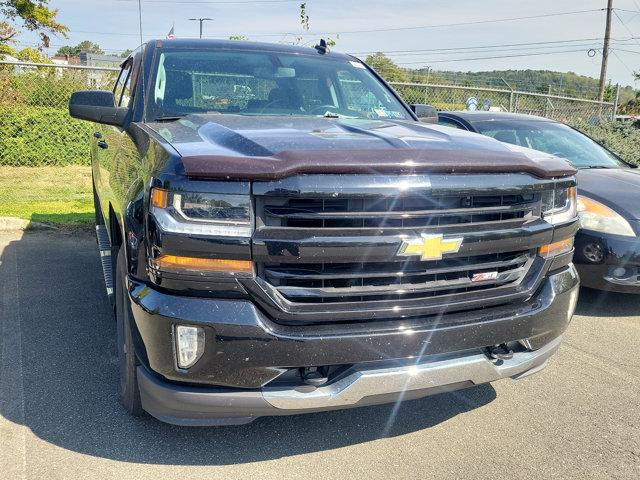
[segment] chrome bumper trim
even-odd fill
[[[515,353],[513,358],[505,361],[491,360],[482,353],[456,357],[445,357],[409,366],[374,369],[356,369],[343,378],[329,385],[321,387],[309,392],[302,392],[294,389],[262,388],[263,399],[275,408],[286,410],[312,410],[353,406],[370,396],[401,394],[406,392],[463,383],[481,384],[508,377],[519,378],[541,370],[560,345],[562,337],[558,337],[536,351]]]

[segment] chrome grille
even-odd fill
[[[263,208],[265,225],[298,228],[418,228],[507,222],[530,219],[539,214],[539,196],[533,193],[518,195],[482,195],[430,197],[426,196],[412,196],[357,198],[270,198],[268,204]]]
[[[272,315],[285,321],[336,321],[402,317],[494,305],[528,294],[539,279],[545,263],[537,254],[538,247],[552,240],[552,228],[542,218],[542,198],[545,191],[555,188],[555,182],[542,182],[525,175],[434,175],[409,176],[299,176],[272,182],[254,183],[256,226],[252,241],[252,253],[256,266],[258,288],[250,291]],[[420,256],[403,256],[399,254],[406,241],[442,234],[442,239],[463,238],[458,252],[445,253],[440,260],[422,260]]]
[[[327,303],[381,301],[436,297],[493,288],[520,282],[528,271],[535,257],[535,251],[516,252],[460,257],[427,262],[417,261],[333,263],[315,264],[265,264],[262,268],[262,276],[287,300],[300,303]],[[487,279],[474,279],[475,274],[496,274]]]

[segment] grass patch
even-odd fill
[[[0,166],[0,216],[11,216],[43,223],[49,223],[58,226],[85,227],[90,226],[94,221],[94,213],[92,187],[91,167],[85,166],[74,166],[22,167]]]

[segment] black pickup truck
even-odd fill
[[[371,68],[352,56],[330,52],[324,45],[310,48],[244,42],[176,39],[151,41],[125,61],[112,91],[77,91],[70,99],[70,115],[97,123],[92,148],[97,231],[107,286],[116,313],[120,400],[134,416],[146,412],[166,422],[187,425],[239,424],[261,416],[293,414],[406,400],[501,379],[523,377],[544,367],[558,347],[575,308],[579,281],[572,263],[573,239],[577,226],[574,168],[554,157],[518,151],[486,137],[429,124],[431,110],[423,105],[407,105]]]

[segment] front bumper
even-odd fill
[[[129,291],[135,325],[136,352],[143,365],[139,369],[139,383],[143,407],[153,416],[171,423],[191,425],[207,425],[225,423],[245,423],[259,416],[291,414],[358,406],[413,398],[534,372],[543,367],[556,349],[573,313],[577,299],[578,277],[574,267],[570,265],[548,276],[532,298],[526,302],[422,319],[347,324],[292,326],[273,323],[249,301],[171,296],[131,281]],[[188,372],[175,369],[172,333],[175,323],[203,326],[207,340],[204,356]],[[346,371],[323,387],[310,391],[305,387],[282,387],[269,383],[292,367],[347,365]],[[531,351],[522,349],[510,360],[498,365],[483,353],[484,346],[519,341]]]
[[[161,421],[181,425],[226,425],[247,423],[261,416],[288,415],[347,408],[419,398],[444,391],[450,391],[490,382],[507,377],[520,378],[541,370],[560,345],[560,336],[538,350],[515,353],[512,359],[501,361],[491,360],[482,352],[463,352],[456,355],[445,355],[429,357],[426,361],[407,366],[370,367],[354,365],[339,379],[328,385],[313,389],[265,387],[259,390],[243,391],[197,388],[172,385],[159,380],[144,367],[139,367],[138,376],[142,402],[145,410]]]
[[[580,230],[575,239],[575,251],[574,260],[580,276],[582,285],[586,287],[623,293],[640,293],[640,239],[636,237],[625,237],[603,233]]]

